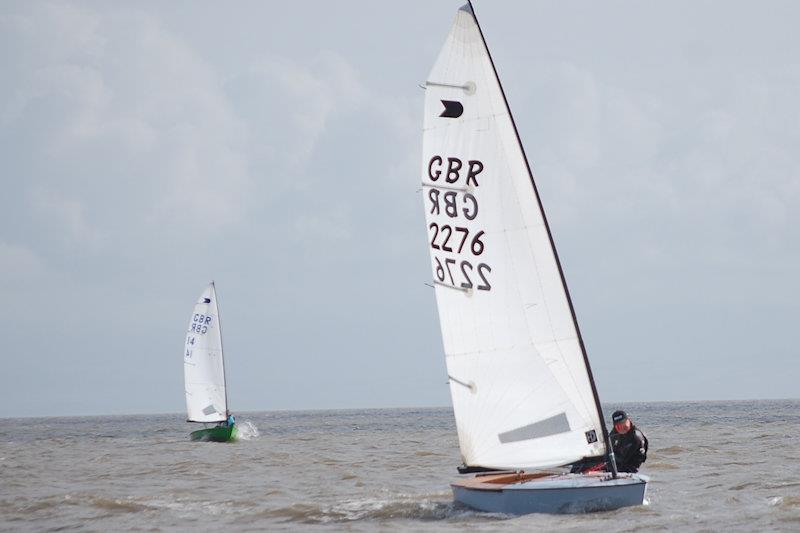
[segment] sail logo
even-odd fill
[[[485,169],[484,163],[477,159],[467,159],[466,163],[461,158],[432,155],[427,166],[427,180],[423,185],[428,188],[426,216],[430,221],[428,228],[431,233],[430,245],[435,277],[434,283],[465,291],[478,290],[490,291],[491,287],[488,276],[492,269],[486,262],[479,262],[486,248],[484,239],[486,232],[478,226],[479,207],[477,193],[480,186],[478,177]]]
[[[464,110],[463,106],[460,102],[456,101],[444,100],[440,100],[444,107],[444,109],[438,117],[451,118],[458,118],[462,115]]]

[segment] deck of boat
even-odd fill
[[[556,475],[559,475],[554,472],[536,472],[532,473],[521,471],[502,471],[492,473],[480,474],[467,479],[460,479],[450,485],[477,490],[501,491],[508,485],[515,484]]]

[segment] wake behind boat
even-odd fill
[[[220,321],[215,286],[212,281],[201,295],[194,307],[186,336],[184,356],[184,370],[186,399],[188,416],[187,421],[215,425],[191,432],[190,437],[193,441],[207,440],[218,442],[225,442],[235,440],[238,434],[234,418],[229,412],[228,405]]]
[[[535,512],[577,512],[613,509],[643,503],[648,477],[636,474],[618,474],[594,381],[562,270],[532,174],[493,63],[470,2],[461,8],[426,83],[423,141],[423,191],[436,298],[460,448],[465,472],[495,471],[452,483],[454,499],[478,510],[519,514]],[[564,474],[541,471],[592,459],[608,463],[611,473]]]

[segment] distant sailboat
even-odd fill
[[[491,57],[470,3],[461,8],[426,83],[423,147],[422,184],[435,291],[453,405],[465,473],[484,472],[472,478],[452,483],[455,500],[482,511],[515,513],[605,510],[644,503],[647,476],[617,473],[594,381],[560,264],[533,177]],[[571,474],[540,471],[593,458],[608,461],[613,473]]]
[[[207,440],[224,442],[236,439],[238,431],[228,407],[220,321],[215,285],[212,281],[201,295],[194,307],[187,332],[184,353],[184,366],[185,388],[188,417],[187,421],[217,425],[192,432],[190,436],[191,440]]]

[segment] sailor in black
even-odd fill
[[[609,435],[614,452],[618,471],[636,473],[639,467],[645,461],[648,448],[648,441],[646,437],[633,423],[625,412],[620,410],[613,413],[612,420],[614,424],[614,428]]]

